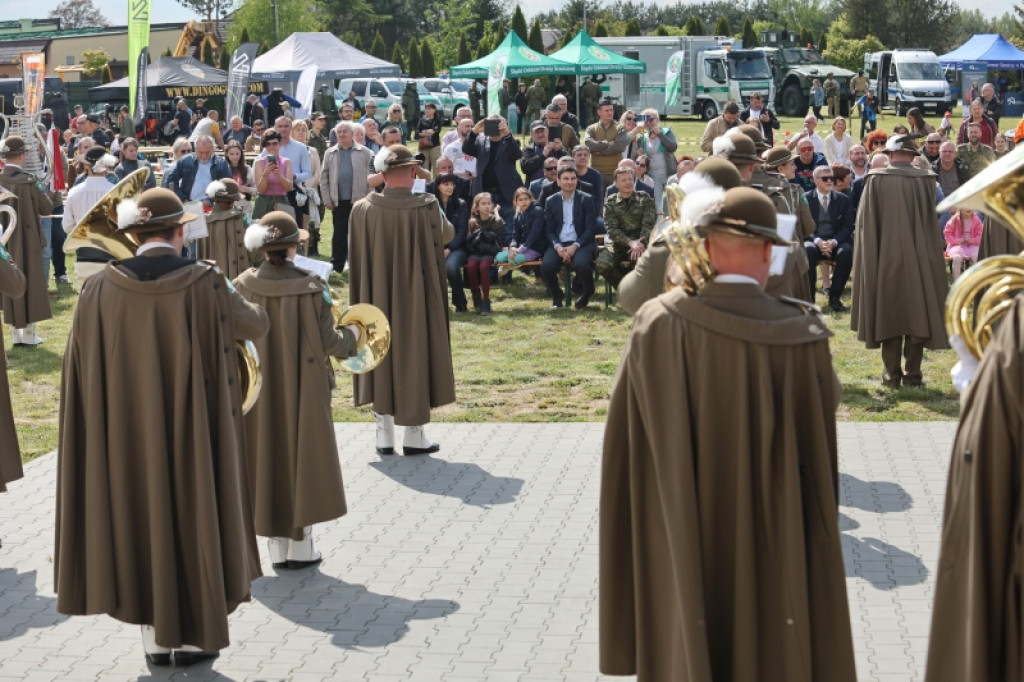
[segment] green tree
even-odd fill
[[[830,31],[828,38],[828,49],[823,51],[823,57],[831,64],[853,71],[863,68],[864,58],[865,53],[881,51],[885,49],[881,41],[875,37],[870,35],[862,39],[853,39],[843,37],[834,31]]]
[[[713,35],[720,36],[729,36],[733,33],[727,18],[722,15],[716,22]]]
[[[408,57],[408,69],[410,78],[417,78],[422,77],[422,64],[420,56],[420,52],[419,43],[415,36],[411,36],[406,48],[406,53]]]
[[[355,33],[351,42],[350,41],[351,46],[363,52],[363,43],[362,38],[360,33]]]
[[[700,18],[695,15],[691,15],[687,21],[685,27],[685,35],[692,36],[699,36],[706,35],[703,23]]]
[[[423,77],[431,78],[437,76],[437,72],[434,55],[429,40],[425,38],[422,43],[420,48],[421,58],[421,68],[423,73]]]
[[[174,56],[170,47],[168,47],[161,56],[164,57],[169,57]]]
[[[387,53],[384,41],[380,31],[377,31],[376,33],[370,49],[370,54],[380,59],[385,60],[387,59]]]
[[[812,46],[814,42],[814,38],[812,32],[807,28],[805,27],[800,30],[799,35],[799,43],[801,47]]]
[[[822,52],[827,49],[828,42],[827,41],[827,33],[824,31],[822,31],[819,36],[817,45],[817,49]]]
[[[752,48],[761,46],[758,35],[755,31],[749,16],[745,17],[742,29],[742,39],[744,48]]]
[[[490,36],[486,36],[479,41],[476,58],[479,59],[488,55],[494,49],[490,41]]]
[[[606,37],[609,35],[608,30],[605,24],[602,20],[599,20],[594,27],[593,37]]]
[[[459,43],[457,64],[465,64],[473,61],[471,53],[469,49],[467,38],[465,33],[462,33]]]
[[[231,52],[226,47],[222,46],[220,53],[219,68],[225,71],[229,70],[230,66],[231,58]]]
[[[671,35],[665,25],[659,25],[656,30],[656,36],[669,36]]]
[[[627,36],[642,36],[642,30],[638,19],[632,18],[627,22],[624,35]]]
[[[239,37],[239,44],[248,43],[246,42],[251,42],[247,28],[243,28]]]
[[[414,26],[407,23],[399,26],[400,22],[393,14],[392,8],[386,0],[381,2],[368,0],[303,0],[300,12],[321,17],[322,28],[316,30],[325,30],[340,36],[346,34],[357,35],[369,35],[379,27],[391,27],[411,33]],[[278,0],[278,12],[283,21],[284,13],[282,0]],[[291,34],[282,27],[280,34],[282,39]],[[385,41],[394,39],[394,35],[384,34]]]
[[[208,40],[205,40],[202,45],[201,56],[201,61],[212,67],[216,67],[217,63],[214,57],[212,41]]]
[[[60,20],[60,28],[65,29],[89,27],[109,26],[109,22],[91,0],[67,0],[49,12],[49,18],[55,18]]]
[[[95,76],[108,68],[108,65],[112,58],[110,54],[103,48],[96,48],[82,51],[82,70],[88,76]]]
[[[517,4],[512,17],[511,28],[519,37],[523,42],[527,41],[529,34],[528,26],[523,13],[519,5]]]
[[[528,40],[528,46],[533,50],[541,54],[545,53],[542,34],[539,19],[535,19],[534,23],[532,24]]]
[[[273,13],[270,0],[245,0],[234,14],[234,20],[229,28],[227,41],[231,44],[241,44],[240,37],[244,31],[249,37],[251,42],[263,43],[263,50],[276,45]],[[279,33],[282,39],[296,32],[314,32],[323,30],[322,13],[309,11],[309,0],[275,0],[277,4],[279,23]]]
[[[402,51],[400,43],[395,42],[393,46],[392,55],[391,53],[390,61],[398,66],[401,73],[405,74],[407,73],[405,56]]]
[[[507,35],[507,31],[503,22],[495,22],[493,32],[493,37],[491,40],[492,45],[496,48],[502,43]]]

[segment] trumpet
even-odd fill
[[[1010,307],[1014,295],[1024,287],[1024,253],[1016,255],[994,256],[980,261],[963,273],[953,284],[948,294],[945,323],[949,336],[960,335],[971,354],[980,359],[992,337],[994,326]],[[988,167],[942,202],[938,208],[940,212],[958,207],[994,214],[1020,237],[1024,240],[1024,145]]]
[[[665,280],[665,290],[669,291],[681,287],[690,295],[696,295],[703,286],[714,278],[715,271],[699,234],[693,224],[681,217],[680,205],[687,194],[677,185],[668,185],[664,190],[669,196],[669,206],[670,222],[663,227],[665,241],[672,257],[666,269]]]

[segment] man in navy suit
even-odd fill
[[[481,192],[489,192],[494,203],[499,206],[500,214],[506,224],[511,224],[514,213],[513,195],[516,189],[524,186],[517,165],[523,155],[518,141],[511,133],[504,118],[493,114],[489,119],[498,121],[498,134],[489,136],[484,133],[486,119],[480,119],[463,143],[463,154],[477,158],[477,174],[473,181],[472,193],[474,197]]]
[[[553,307],[563,307],[563,293],[558,280],[558,273],[564,264],[571,264],[576,277],[582,284],[582,295],[574,302],[577,309],[585,308],[594,292],[593,266],[596,255],[595,235],[597,227],[597,214],[593,196],[577,191],[577,174],[574,167],[558,169],[558,182],[561,192],[550,196],[544,207],[547,238],[550,245],[543,257],[541,273],[553,297]]]
[[[557,179],[558,159],[545,159],[543,166],[543,176],[540,178],[531,182],[529,188],[535,200],[540,201],[543,188],[549,183],[554,183]]]
[[[812,292],[816,287],[817,262],[824,258],[834,260],[835,266],[828,291],[829,307],[833,312],[842,312],[848,308],[839,300],[851,273],[853,261],[853,247],[854,211],[850,198],[839,192],[833,191],[834,176],[830,167],[820,166],[814,169],[813,178],[815,189],[805,194],[816,227],[815,232],[805,239],[804,243],[810,267],[808,273]]]

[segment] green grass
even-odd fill
[[[456,422],[525,422],[600,421],[605,417],[610,389],[633,318],[617,307],[603,309],[603,283],[599,283],[598,295],[586,311],[551,310],[543,286],[524,273],[515,273],[512,285],[492,288],[492,317],[452,313],[451,332],[458,403],[435,411],[434,420]],[[836,368],[845,392],[837,417],[845,421],[950,420],[959,415],[959,400],[949,381],[949,371],[956,360],[953,351],[926,351],[923,367],[926,388],[892,391],[882,388],[880,350],[866,350],[849,328],[849,313],[829,314],[825,318],[835,335],[831,345]],[[27,461],[56,448],[61,360],[72,317],[75,294],[64,287],[52,301],[54,318],[36,327],[46,343],[39,347],[12,349],[8,330],[4,333],[15,416],[23,457]],[[336,421],[371,421],[369,409],[352,407],[352,381],[341,375],[331,404]],[[681,122],[670,121],[681,141],[679,153],[687,153],[686,140],[694,138],[692,153],[696,153],[704,124],[697,120]],[[332,275],[332,287],[347,301],[347,276]],[[330,245],[330,216],[325,221],[322,244]],[[783,121],[782,130],[795,130],[798,121]],[[73,259],[69,259],[68,268],[73,278]],[[819,295],[818,304],[827,302]]]

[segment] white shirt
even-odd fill
[[[713,279],[717,283],[755,284],[760,287],[760,283],[755,279],[751,277],[739,274],[720,274]]]
[[[471,177],[476,177],[477,173],[477,160],[475,156],[470,156],[463,153],[463,141],[460,139],[455,142],[445,147],[443,153],[444,156],[449,158],[453,161],[454,169],[454,174],[460,177],[465,177],[463,173],[469,173]]]
[[[824,145],[824,140],[816,132],[804,137],[811,140],[814,145],[814,152],[824,155],[825,148]]]
[[[63,217],[63,230],[69,235],[77,225],[89,212],[114,186],[103,176],[93,176],[85,179],[81,184],[73,186],[68,192]]]
[[[575,242],[578,236],[577,231],[573,223],[573,209],[575,193],[568,200],[562,194],[563,210],[563,225],[559,235],[560,243],[569,242]]]

